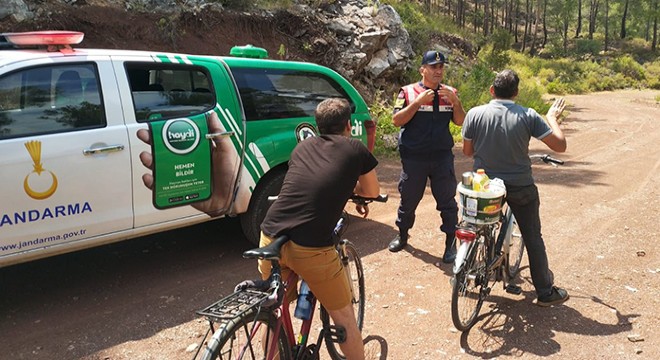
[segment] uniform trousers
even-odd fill
[[[452,154],[433,160],[402,159],[402,170],[398,186],[401,198],[395,222],[401,233],[407,233],[409,229],[413,227],[415,219],[415,211],[423,196],[426,188],[427,180],[429,180],[432,194],[436,202],[436,209],[440,212],[442,223],[439,229],[450,237],[454,236],[458,218],[458,208],[455,199],[457,185],[454,168],[454,158]]]

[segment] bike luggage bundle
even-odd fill
[[[261,291],[250,289],[244,289],[244,290],[236,292],[210,305],[204,309],[196,312],[198,315],[207,317],[210,321],[220,322],[233,319],[239,317],[254,309],[261,307],[262,303],[267,300],[271,293],[272,292]]]

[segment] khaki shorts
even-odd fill
[[[304,247],[289,241],[282,246],[280,264],[282,272],[282,278],[285,282],[293,271],[305,280],[315,296],[327,310],[339,310],[351,304],[352,296],[347,276],[334,246],[324,247]],[[266,260],[259,260],[258,268],[264,280],[269,277],[271,270],[271,262]],[[290,286],[287,292],[286,299],[291,302],[297,295],[297,287]],[[274,239],[261,232],[260,247],[270,244]]]

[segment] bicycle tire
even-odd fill
[[[365,304],[366,300],[364,273],[361,260],[355,247],[350,241],[344,240],[340,247],[344,250],[340,250],[339,256],[349,278],[349,283],[351,287],[353,296],[352,301],[356,318],[358,329],[362,331],[364,319]],[[332,360],[342,360],[346,359],[342,353],[337,343],[333,342],[331,334],[326,333],[324,338],[327,350]],[[328,311],[322,306],[320,314],[324,329],[331,325],[331,320]]]
[[[477,243],[472,248],[466,257],[465,264],[461,270],[455,275],[452,284],[451,312],[453,325],[459,330],[463,332],[468,330],[476,323],[477,317],[482,306],[485,296],[484,289],[488,284],[486,247],[481,237],[476,239]]]
[[[517,222],[513,214],[511,214],[511,219],[509,222],[509,227],[511,230],[510,236],[508,240],[507,263],[506,269],[508,279],[514,279],[518,275],[524,251],[524,241]]]
[[[266,334],[273,334],[276,321],[268,312],[263,312],[251,311],[238,318],[232,319],[220,325],[206,344],[201,360],[220,360],[239,359],[262,360],[267,359],[264,341],[267,337]],[[278,343],[279,359],[284,360],[292,359],[291,351],[291,347],[283,327],[280,327],[279,335],[277,338]],[[270,347],[271,339],[268,343],[268,347]]]

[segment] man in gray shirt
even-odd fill
[[[490,91],[493,98],[490,103],[473,108],[466,115],[462,130],[464,155],[474,156],[474,169],[482,168],[491,179],[496,177],[503,180],[507,189],[506,201],[518,222],[527,251],[532,279],[537,295],[537,305],[548,306],[564,303],[569,297],[566,290],[554,286],[553,274],[549,268],[547,254],[542,236],[539,212],[540,201],[537,187],[534,183],[528,149],[531,136],[539,139],[555,152],[564,152],[566,148],[566,140],[557,122],[565,106],[563,98],[558,98],[547,112],[547,124],[536,111],[516,104],[513,100],[518,94],[519,77],[513,70],[505,70],[497,74]]]

